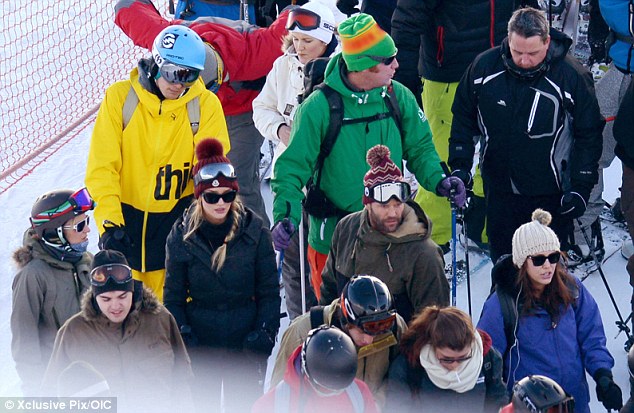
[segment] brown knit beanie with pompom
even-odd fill
[[[231,164],[230,160],[223,154],[223,147],[221,142],[214,138],[207,138],[200,141],[196,147],[196,156],[198,160],[192,171],[195,184],[194,195],[197,199],[207,188],[227,187],[237,191],[239,190],[237,178],[232,178],[219,175],[213,178],[202,180],[196,184],[197,180],[196,176],[203,167],[209,164],[218,164],[222,163]]]
[[[379,184],[403,181],[403,176],[401,171],[390,158],[390,151],[388,147],[384,145],[377,145],[368,150],[366,158],[367,162],[370,166],[370,170],[364,175],[364,187],[369,189]],[[364,205],[375,201],[365,194],[369,192],[366,190],[364,194],[363,201]]]
[[[515,232],[512,239],[512,248],[513,262],[518,268],[522,266],[528,257],[542,252],[553,251],[559,251],[560,247],[560,243],[558,238],[554,231],[548,226],[553,218],[548,211],[537,209],[532,213],[531,222],[521,225]]]

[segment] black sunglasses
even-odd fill
[[[396,58],[396,55],[395,55],[388,57],[379,56],[371,55],[363,55],[375,61],[383,64],[387,66],[391,65]]]
[[[559,262],[561,256],[561,252],[555,252],[547,256],[543,255],[529,256],[534,266],[540,267],[541,266],[545,264],[545,263],[547,259],[550,264],[555,264]]]
[[[205,202],[209,204],[214,204],[218,203],[221,198],[225,203],[230,203],[235,200],[237,195],[237,191],[232,190],[222,194],[218,194],[213,192],[204,192],[202,195]]]
[[[450,365],[454,363],[462,363],[469,360],[473,357],[473,351],[472,349],[468,356],[466,356],[458,358],[438,358],[438,360],[441,364]]]

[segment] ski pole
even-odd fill
[[[583,226],[581,220],[577,217],[577,224],[578,224],[590,251],[590,253],[597,266],[597,269],[600,275],[608,293],[616,312],[619,319],[616,323],[620,331],[626,332],[625,333],[629,342],[627,343],[632,342],[632,337],[630,334],[630,330],[623,318],[608,283],[605,275],[602,268],[601,262],[597,258],[596,254],[591,244],[591,240],[586,230]]]
[[[450,195],[449,199],[451,207],[452,217],[452,240],[451,244],[452,254],[452,283],[451,294],[452,306],[456,306],[457,273],[457,253],[456,249],[457,245],[457,206],[454,200],[455,193],[455,189],[451,188],[450,191]],[[446,176],[449,177],[451,175],[448,167],[445,162],[441,162],[441,166]]]
[[[280,250],[282,251],[278,251],[277,257],[277,261],[278,281],[280,285],[280,287],[283,283],[282,274],[283,268],[284,254],[284,250]]]
[[[299,229],[299,245],[300,267],[300,276],[301,296],[302,314],[305,314],[307,312],[306,303],[306,283],[305,276],[304,253],[304,221],[303,210],[300,218]]]
[[[464,209],[465,208],[461,209],[462,225],[462,229],[465,242],[465,253],[466,275],[467,284],[468,304],[468,308],[470,317],[472,317],[472,303],[471,294],[470,273],[469,254],[469,250],[467,232],[467,226],[465,220]]]

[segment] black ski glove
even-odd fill
[[[458,178],[461,179],[464,184],[466,190],[469,191],[472,189],[473,184],[473,180],[471,175],[470,172],[463,170],[459,169],[455,169],[450,175]]]
[[[620,410],[623,404],[622,399],[622,392],[618,385],[614,382],[612,374],[610,370],[602,368],[596,371],[593,377],[597,384],[596,391],[598,400],[601,401],[604,407],[609,410]]]
[[[264,355],[268,357],[270,355],[275,344],[275,338],[271,332],[265,329],[259,329],[250,332],[246,337],[243,342],[243,347],[245,351],[251,352],[257,354]]]
[[[108,221],[104,223],[105,232],[101,236],[99,242],[99,249],[111,249],[119,251],[125,255],[128,256],[132,247],[131,237],[127,233],[124,225],[118,225]]]
[[[359,1],[357,0],[337,0],[336,5],[338,9],[349,17],[353,14],[360,12],[358,11],[360,10],[355,7],[358,6]]]
[[[557,211],[559,215],[566,218],[575,219],[581,217],[585,213],[586,207],[586,202],[582,196],[576,192],[568,191],[563,194],[561,201],[561,206]]]

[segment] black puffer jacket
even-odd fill
[[[188,232],[186,216],[194,209],[193,205],[175,224],[167,239],[166,254],[166,276],[164,292],[165,305],[174,316],[179,326],[190,325],[199,345],[237,349],[241,349],[243,341],[249,332],[264,328],[274,337],[279,329],[280,294],[273,247],[270,231],[263,227],[263,221],[246,207],[243,214],[238,216],[239,224],[234,238],[228,243],[225,263],[219,272],[211,271],[212,250],[208,240],[197,232],[184,241],[183,236]]]
[[[507,23],[513,11],[521,5],[535,3],[537,1],[503,0],[399,0],[392,18],[392,36],[399,50],[398,54],[399,68],[394,78],[404,84],[420,99],[420,77],[434,81],[449,83],[458,82],[468,66],[478,54],[499,44],[507,34]]]
[[[591,74],[567,53],[572,40],[557,30],[551,30],[551,40],[545,60],[540,70],[525,71],[514,65],[510,53],[507,38],[500,46],[480,54],[466,72],[458,87],[452,109],[454,115],[449,143],[449,166],[453,169],[470,170],[473,162],[474,137],[481,136],[480,165],[484,182],[500,191],[528,196],[550,196],[569,190],[577,192],[587,200],[590,192],[598,178],[597,169],[602,150],[602,132],[605,122],[600,113]]]

